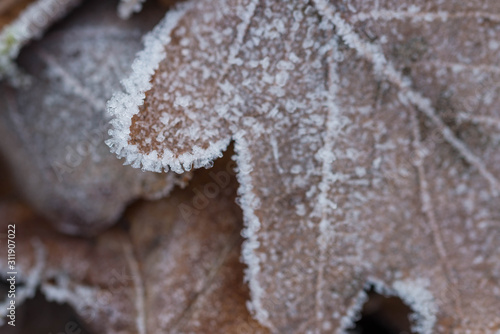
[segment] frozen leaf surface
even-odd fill
[[[137,204],[124,218],[123,224],[93,239],[84,239],[65,236],[55,233],[25,207],[16,202],[0,201],[0,213],[3,217],[0,228],[6,230],[8,222],[15,223],[18,233],[16,240],[18,259],[18,280],[25,284],[18,288],[18,305],[33,295],[38,287],[48,300],[69,303],[95,333],[124,334],[171,333],[269,333],[252,317],[244,305],[250,294],[243,280],[244,265],[239,261],[242,239],[240,232],[243,224],[241,211],[235,202],[237,184],[232,171],[232,164],[223,163],[213,169],[197,175],[186,189],[175,191],[169,199]],[[6,259],[0,259],[0,268],[6,273]],[[211,184],[209,191],[205,190],[206,184]],[[178,210],[181,205],[187,210]]]
[[[116,95],[108,105],[114,117],[109,147],[133,166],[156,171],[171,169],[178,172],[209,164],[234,139],[242,208],[246,222],[243,258],[249,267],[246,275],[252,294],[251,309],[259,321],[275,332],[297,333],[341,331],[351,324],[364,299],[363,287],[371,283],[381,292],[400,296],[415,310],[414,329],[420,333],[479,332],[496,333],[500,328],[500,212],[499,91],[500,4],[492,0],[462,2],[449,0],[438,3],[422,0],[407,4],[396,1],[290,1],[193,1],[171,12],[146,40],[146,46],[133,65],[134,73],[124,84],[125,92]]]
[[[42,33],[55,22],[63,17],[72,9],[79,4],[82,0],[34,0],[30,1],[24,0],[19,1],[3,0],[0,6],[0,78],[7,76],[15,79],[17,72],[16,68],[13,62],[18,55],[22,47],[28,43],[32,39],[41,37]]]
[[[115,5],[109,1],[90,1],[76,13],[50,33],[41,41],[27,47],[20,56],[19,63],[32,78],[30,85],[15,89],[5,83],[0,88],[0,116],[1,140],[0,147],[9,160],[19,185],[34,206],[61,230],[70,233],[96,233],[114,223],[127,203],[139,197],[161,196],[169,192],[177,179],[172,175],[157,175],[124,167],[109,151],[104,143],[109,120],[105,112],[106,101],[119,86],[119,81],[127,72],[135,53],[140,47],[142,34],[150,29],[160,18],[161,10],[153,5],[146,8],[145,12],[129,21],[122,21],[116,16]]]

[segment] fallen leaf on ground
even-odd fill
[[[0,5],[0,29],[11,22],[16,19],[23,10],[29,5],[35,1],[33,0],[21,0],[23,1],[15,0],[4,0]]]
[[[2,230],[6,230],[9,223],[16,223],[16,244],[18,281],[25,284],[18,287],[17,304],[21,303],[34,295],[37,288],[51,301],[69,303],[95,333],[208,333],[268,333],[251,316],[245,305],[249,295],[248,288],[243,281],[244,265],[240,262],[242,214],[235,202],[236,186],[233,170],[235,164],[221,160],[213,170],[198,172],[188,188],[175,190],[169,199],[138,203],[124,216],[120,225],[95,238],[87,239],[65,236],[55,232],[27,208],[16,201],[2,201],[0,208]],[[6,268],[6,258],[0,258],[0,268]],[[2,307],[1,312],[5,313],[6,308]]]
[[[160,18],[163,9],[151,3],[141,14],[128,21],[122,21],[116,15],[116,6],[113,2],[87,1],[85,5],[41,40],[25,48],[19,58],[19,65],[32,77],[30,85],[14,88],[7,83],[0,84],[0,120],[1,136],[0,145],[10,164],[20,189],[38,211],[42,213],[59,229],[70,234],[96,234],[114,223],[128,203],[138,198],[149,197],[160,197],[166,195],[178,181],[174,175],[157,175],[127,168],[110,153],[104,142],[107,135],[109,118],[105,115],[106,101],[119,86],[120,78],[129,72],[129,65],[141,44],[141,38]]]
[[[134,64],[134,73],[124,83],[125,92],[117,94],[109,104],[114,120],[110,148],[133,166],[158,172],[169,169],[178,172],[211,164],[234,139],[242,208],[246,224],[242,254],[248,268],[246,275],[252,295],[251,309],[256,318],[274,332],[292,333],[341,331],[351,325],[365,297],[363,289],[372,284],[378,292],[401,297],[415,311],[414,330],[423,333],[496,333],[500,328],[500,219],[499,88],[500,4],[492,0],[463,2],[450,0],[438,3],[422,0],[405,5],[397,1],[288,2],[222,1],[193,1],[168,13],[164,21],[146,38],[146,46]]]
[[[48,0],[18,1],[14,4],[11,0],[4,1],[0,7],[0,79],[7,77],[16,84],[23,82],[22,77],[14,64],[14,62],[23,46],[33,39],[40,38],[43,33],[55,22],[62,18],[71,10],[79,4],[82,0]]]

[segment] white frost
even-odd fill
[[[29,6],[21,13],[17,19],[3,28],[0,32],[0,79],[4,77],[10,77],[13,81],[18,73],[17,68],[13,62],[17,57],[22,47],[32,39],[40,38],[44,31],[54,22],[61,18],[74,7],[79,4],[82,0],[38,0]]]
[[[136,145],[129,144],[130,136],[130,128],[133,116],[139,112],[139,106],[143,104],[146,92],[152,87],[151,78],[159,66],[160,62],[167,57],[165,48],[171,41],[171,33],[185,14],[195,6],[194,1],[183,4],[168,12],[166,16],[151,33],[145,36],[144,40],[145,48],[138,55],[132,66],[132,75],[122,82],[125,92],[116,93],[108,103],[108,111],[114,119],[110,122],[113,127],[108,133],[112,137],[105,142],[120,158],[126,157],[125,164],[130,164],[134,169],[142,166],[142,170],[161,172],[163,168],[166,172],[170,169],[175,172],[181,173],[192,168],[198,168],[207,166],[215,159],[220,157],[230,143],[230,137],[212,143],[205,149],[194,147],[191,153],[186,153],[176,157],[170,150],[161,151],[161,160],[159,152],[154,151],[147,154],[141,153]],[[180,97],[176,102],[180,107],[192,103],[189,97]],[[165,137],[159,136],[155,139],[162,142]]]
[[[433,329],[436,322],[437,307],[433,296],[427,288],[430,284],[429,280],[419,279],[417,280],[406,280],[394,282],[393,287],[397,295],[408,305],[413,309],[415,313],[411,317],[415,322],[414,326],[412,326],[412,330],[422,334],[428,334],[433,333]]]
[[[255,211],[259,206],[259,201],[253,192],[252,179],[250,175],[252,158],[250,154],[249,143],[244,139],[244,135],[240,134],[235,136],[239,138],[235,143],[236,160],[238,167],[238,171],[237,175],[240,186],[238,193],[240,197],[239,203],[244,213],[245,228],[241,233],[246,239],[242,247],[242,258],[249,268],[246,269],[245,278],[249,285],[251,293],[251,301],[246,305],[258,321],[272,330],[273,326],[269,319],[269,313],[262,304],[262,297],[265,293],[257,278],[261,270],[259,257],[255,255],[255,251],[260,244],[257,238],[257,232],[260,228],[261,224],[259,218],[255,215]]]
[[[127,19],[131,17],[133,13],[137,13],[141,11],[143,3],[147,0],[121,0],[118,6],[118,13],[119,17],[123,19]]]

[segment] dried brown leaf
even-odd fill
[[[222,160],[213,170],[197,174],[189,188],[175,191],[169,199],[136,204],[126,215],[121,225],[93,239],[84,239],[64,236],[54,232],[27,208],[14,202],[3,201],[0,206],[1,222],[0,229],[6,230],[7,223],[16,223],[17,234],[16,244],[18,280],[25,285],[18,288],[17,302],[19,306],[26,296],[32,296],[38,287],[49,300],[69,303],[96,333],[219,333],[268,333],[249,313],[245,305],[249,295],[248,287],[243,282],[244,265],[240,262],[242,214],[235,202],[236,186],[232,165]],[[6,268],[6,260],[0,257],[0,268]],[[206,184],[212,184],[207,192]]]
[[[128,21],[122,21],[116,15],[114,2],[88,1],[85,5],[41,40],[24,49],[18,62],[25,72],[31,76],[31,85],[13,88],[6,83],[0,86],[0,122],[1,136],[0,147],[10,162],[19,187],[37,210],[42,213],[61,230],[73,234],[95,234],[113,224],[121,214],[126,204],[138,198],[164,196],[174,185],[177,177],[146,173],[125,167],[111,154],[103,142],[107,135],[109,119],[105,112],[106,101],[119,86],[120,79],[128,72],[130,63],[141,44],[141,36],[157,22],[162,14],[161,8],[152,4],[140,15]]]
[[[6,25],[10,23],[17,18],[22,11],[30,4],[36,0],[21,0],[23,1],[15,0],[5,0],[0,3],[0,30]]]
[[[496,333],[500,328],[498,310],[500,303],[500,155],[498,83],[500,4],[492,0],[462,2],[450,0],[439,3],[423,0],[404,5],[398,1],[331,1],[220,1],[194,1],[171,12],[146,40],[146,47],[134,65],[134,74],[124,84],[126,93],[117,94],[110,104],[114,129],[108,145],[134,166],[156,171],[171,169],[178,172],[209,164],[234,139],[242,205],[246,222],[243,256],[249,267],[247,274],[252,295],[252,309],[258,320],[275,332],[297,333],[341,331],[351,324],[364,298],[363,288],[372,283],[382,293],[401,296],[416,312],[415,330],[423,333],[440,332]]]

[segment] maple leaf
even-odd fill
[[[119,79],[128,73],[129,65],[141,45],[140,39],[160,18],[162,11],[158,6],[149,5],[140,16],[125,22],[116,17],[115,6],[111,2],[89,1],[82,8],[39,41],[25,48],[21,54],[17,64],[29,75],[31,84],[13,89],[7,82],[0,84],[0,126],[2,130],[0,147],[9,160],[18,184],[33,206],[61,230],[73,234],[96,234],[115,222],[129,202],[142,197],[152,198],[166,195],[178,181],[173,175],[156,175],[126,168],[110,153],[104,142],[109,120],[105,112],[106,101],[119,86]]]
[[[500,258],[499,143],[498,54],[499,4],[491,0],[464,2],[450,0],[440,3],[422,0],[411,3],[363,1],[217,1],[194,1],[173,10],[145,40],[145,49],[134,63],[132,76],[124,82],[125,92],[117,94],[108,104],[114,119],[108,146],[132,166],[154,171],[171,170],[178,172],[211,164],[234,139],[241,201],[245,219],[243,258],[249,267],[246,273],[251,292],[251,309],[258,320],[275,332],[297,333],[342,331],[351,324],[364,299],[363,288],[371,284],[380,292],[401,297],[414,309],[414,329],[420,333],[445,332],[495,333],[500,327]]]
[[[56,233],[31,211],[17,201],[0,199],[1,229],[6,230],[9,223],[15,222],[18,233],[16,237],[16,254],[23,254],[17,258],[18,283],[16,302],[18,306],[39,289],[48,300],[68,303],[95,333],[205,333],[209,332],[242,333],[269,333],[250,314],[244,305],[249,296],[248,288],[243,281],[243,265],[239,260],[242,239],[240,232],[243,224],[241,211],[235,202],[237,184],[232,170],[233,164],[222,160],[214,169],[197,174],[187,189],[178,189],[167,199],[136,204],[124,217],[121,225],[91,239],[76,238]],[[181,205],[193,208],[190,215],[177,209]],[[0,268],[7,268],[6,256],[0,259]],[[209,191],[205,192],[206,184],[213,184]],[[7,309],[3,306],[0,312],[4,315]],[[0,304],[9,303],[8,298]]]

